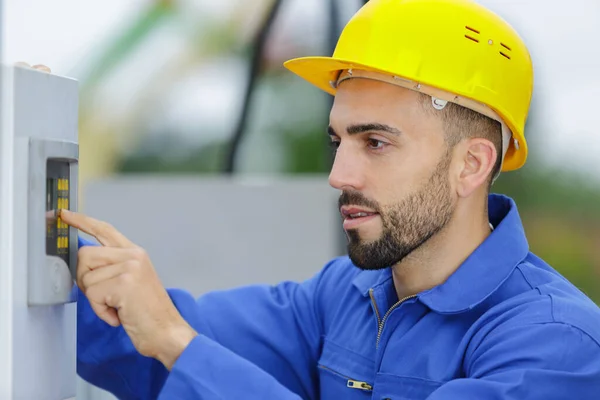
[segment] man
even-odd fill
[[[301,283],[285,282],[275,286],[258,285],[210,293],[196,300],[182,290],[164,290],[145,252],[109,225],[80,214],[62,211],[63,221],[96,237],[102,246],[89,246],[82,240],[78,263],[78,373],[86,380],[124,399],[443,399],[600,399],[600,313],[597,306],[543,261],[530,252],[514,201],[506,197],[487,193],[498,173],[522,167],[528,153],[523,131],[533,87],[532,65],[525,45],[508,24],[484,8],[466,0],[371,0],[348,22],[332,58],[302,58],[285,63],[287,67],[310,82],[335,95],[328,131],[336,154],[329,183],[340,191],[340,211],[348,238],[349,256],[332,260],[313,278]]]

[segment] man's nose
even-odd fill
[[[363,189],[363,178],[360,167],[360,161],[358,157],[353,156],[349,150],[340,145],[337,150],[331,171],[329,177],[329,182],[332,187],[339,190],[357,190],[359,191]]]

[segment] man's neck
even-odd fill
[[[392,268],[393,279],[398,298],[402,299],[434,287],[446,281],[459,267],[474,250],[488,237],[491,231],[485,210],[475,210],[464,205],[462,210],[457,208],[453,218],[440,232]]]

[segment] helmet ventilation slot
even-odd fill
[[[511,57],[506,53],[502,51],[500,51],[500,54],[508,59],[511,59]],[[500,45],[509,51],[511,51],[511,48],[505,44],[504,43],[500,43]]]
[[[473,41],[477,43],[479,43],[479,39],[476,38],[475,35],[473,35],[469,33],[467,33],[466,35],[465,33],[465,38],[466,38]],[[480,31],[471,27],[467,26],[465,26],[466,29],[474,33],[479,34],[480,32]]]

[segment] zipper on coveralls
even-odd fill
[[[386,321],[391,312],[405,301],[418,296],[414,295],[407,296],[401,299],[393,305],[386,313],[383,318],[380,318],[380,314],[373,294],[373,290],[372,287],[369,291],[369,295],[373,304],[376,316],[377,317],[378,329],[376,344],[376,348],[378,348],[385,321]]]
[[[366,391],[372,391],[373,387],[369,383],[362,381],[355,380],[351,378],[329,368],[322,365],[318,366],[323,369],[328,370],[337,375],[347,380],[347,387],[349,388],[358,389]]]

